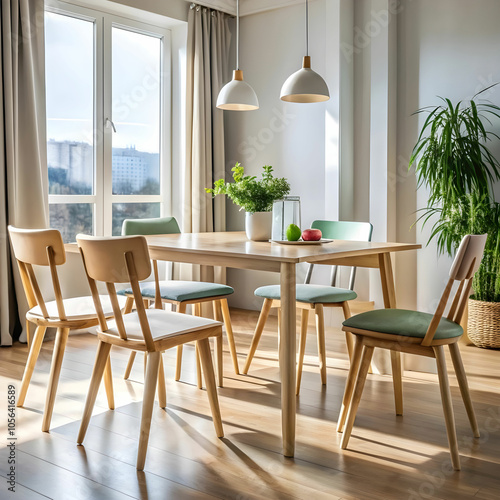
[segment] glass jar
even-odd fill
[[[294,224],[301,228],[301,221],[300,196],[285,196],[282,200],[278,200],[273,203],[272,216],[272,240],[286,240],[286,230],[290,224]]]

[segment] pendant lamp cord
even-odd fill
[[[310,55],[309,54],[308,32],[309,31],[308,12],[308,0],[306,0],[306,17],[305,15],[306,23],[306,56]]]
[[[236,32],[237,37],[236,44],[236,69],[239,70],[239,20],[239,0],[237,0],[237,4],[236,23],[236,28],[237,34]]]

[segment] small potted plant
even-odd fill
[[[215,180],[213,188],[206,188],[206,192],[215,196],[223,194],[228,196],[242,210],[246,210],[245,227],[248,239],[255,241],[265,241],[271,239],[272,211],[273,202],[282,198],[290,192],[290,186],[286,178],[277,178],[272,175],[273,170],[272,166],[264,166],[262,175],[260,179],[255,176],[244,175],[244,169],[238,161],[232,169],[234,182],[227,182],[223,179]]]

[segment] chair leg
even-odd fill
[[[34,368],[37,361],[46,330],[46,326],[37,326],[30,348],[27,361],[24,372],[17,402],[18,407],[23,406]]]
[[[360,337],[356,337],[353,355],[348,374],[340,413],[337,425],[337,432],[343,432],[347,415],[351,402],[357,375],[358,373],[362,355],[363,347],[362,341]]]
[[[126,369],[123,377],[126,381],[129,378],[134,362],[136,354],[136,351],[132,351],[130,354],[130,355]]]
[[[110,410],[114,410],[115,406],[114,401],[114,393],[113,388],[112,373],[110,357],[108,355],[108,359],[105,367],[104,376],[104,384],[108,402],[108,406]]]
[[[202,372],[200,356],[198,345],[197,343],[195,349],[196,362],[197,382],[197,386],[200,390],[203,387]]]
[[[44,413],[42,423],[42,432],[49,432],[50,425],[59,379],[63,358],[69,332],[69,328],[58,328],[57,330],[53,354],[49,379],[49,383],[46,398]]]
[[[182,357],[183,349],[183,345],[181,345],[177,346],[176,364],[175,381],[179,381],[181,376]]]
[[[29,320],[27,318],[26,321],[26,328],[27,342],[28,352],[29,352],[31,345],[31,335],[30,328],[31,324]]]
[[[217,375],[218,383],[219,387],[223,387],[223,339],[222,335],[215,337],[215,347],[214,352],[216,352]],[[220,302],[221,301],[215,300],[212,302],[213,306],[213,312],[214,320],[221,321],[222,317],[222,312]]]
[[[309,311],[308,309],[302,309],[301,320],[301,327],[299,349],[299,356],[297,369],[296,390],[296,395],[299,395],[300,391],[301,380],[303,367],[303,363],[304,359],[308,325]]]
[[[227,299],[223,298],[225,299],[220,299],[220,304],[222,311],[223,318],[228,342],[234,370],[235,374],[239,374],[239,368],[236,348],[234,338]]]
[[[273,300],[266,298],[263,304],[252,340],[249,352],[243,370],[243,374],[247,374],[249,370],[252,360],[254,356],[263,332],[264,327],[270,312]]]
[[[158,392],[159,404],[160,408],[164,409],[167,405],[166,390],[165,378],[163,358],[162,353],[160,353],[159,371],[158,380]]]
[[[132,311],[134,302],[134,299],[131,297],[127,297],[124,309],[123,314],[128,314]],[[134,351],[133,351],[134,353],[136,352]]]
[[[81,421],[77,442],[80,446],[83,443],[90,420],[97,395],[104,371],[108,361],[111,345],[101,341],[99,342],[89,388]]]
[[[353,334],[349,332],[345,332],[346,342],[349,358],[350,362],[352,362],[353,355],[354,349],[354,341]],[[349,302],[342,302],[342,307],[345,321],[351,317],[350,309],[348,303]]]
[[[213,367],[208,339],[202,339],[197,341],[197,344],[201,359],[205,380],[207,388],[207,392],[211,409],[214,426],[216,431],[216,435],[220,438],[224,436],[220,410]]]
[[[480,437],[480,433],[469,390],[468,382],[467,379],[459,349],[458,343],[451,343],[449,347],[452,360],[458,381],[462,397],[475,439]]]
[[[143,357],[143,369],[144,377],[146,376],[147,364],[147,352],[144,352]]]
[[[403,416],[403,400],[402,377],[401,352],[391,350],[391,361],[392,371],[393,383],[395,398],[395,408],[397,416]]]
[[[450,388],[447,372],[443,346],[434,346],[433,349],[436,358],[439,381],[442,402],[450,451],[453,468],[456,470],[460,470],[460,462],[454,417],[453,412]]]
[[[195,353],[196,361],[197,384],[197,386],[200,390],[203,387],[202,372],[200,357],[198,348],[198,344],[196,343]],[[201,303],[197,303],[195,304],[194,305],[194,315],[200,317],[201,317],[202,313]]]
[[[148,357],[143,400],[141,421],[137,461],[137,470],[142,471],[144,467],[150,431],[151,422],[158,376],[161,352],[149,352],[147,357]]]
[[[345,332],[346,342],[349,357],[350,363],[352,360],[354,349],[354,335],[349,332]],[[352,316],[350,310],[349,304],[347,301],[342,303],[342,307],[344,314],[345,321]],[[369,369],[368,373],[371,374],[373,373],[373,363],[371,363]]]
[[[177,346],[176,370],[175,377],[175,381],[179,381],[181,376],[182,358],[183,349],[183,345],[182,345]],[[177,304],[177,308],[176,312],[180,313],[185,314],[186,310],[186,304],[181,302],[182,303]]]
[[[126,381],[129,378],[134,362],[136,354],[137,353],[133,350],[130,354],[129,360],[123,377]],[[135,300],[131,297],[127,297],[126,300],[125,306],[123,312],[123,314],[128,314],[132,312],[134,301]]]
[[[370,346],[365,346],[362,354],[360,367],[353,393],[352,399],[347,416],[347,420],[344,432],[342,436],[341,444],[341,448],[346,449],[351,435],[357,411],[365,383],[374,350],[374,348]]]
[[[316,323],[317,335],[318,349],[319,365],[321,376],[321,381],[323,385],[326,385],[327,380],[326,361],[325,331],[324,324],[324,309],[322,304],[315,304],[315,311]]]

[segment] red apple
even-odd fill
[[[317,229],[305,229],[302,233],[302,239],[305,241],[318,241],[321,239],[322,235],[321,230]]]

